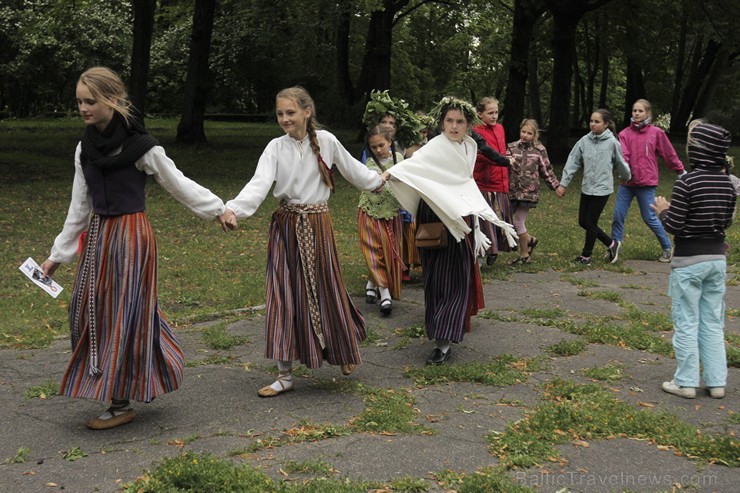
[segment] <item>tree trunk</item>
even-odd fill
[[[337,77],[339,93],[342,100],[346,102],[348,106],[354,105],[357,101],[354,87],[351,78],[349,64],[351,15],[349,7],[350,3],[343,3],[338,7],[342,10],[339,15],[339,21],[337,29],[336,41],[337,47]]]
[[[154,18],[156,6],[156,0],[134,0],[133,5],[134,22],[133,29],[133,43],[131,61],[131,70],[128,88],[131,101],[136,110],[134,114],[143,125],[146,113],[146,96],[150,61],[151,43],[154,25]]]
[[[726,71],[730,56],[730,51],[726,43],[721,43],[715,58],[708,73],[707,73],[694,105],[693,118],[699,118],[706,117],[710,111],[712,98],[722,75]]]
[[[554,19],[552,46],[554,59],[553,70],[548,139],[548,153],[554,161],[564,161],[569,152],[569,144],[568,140],[570,132],[570,103],[574,47],[575,43],[575,31],[581,16],[568,15],[554,12]]]
[[[184,90],[185,97],[181,119],[177,128],[176,142],[194,144],[207,143],[204,128],[204,117],[207,97],[210,87],[208,60],[209,56],[213,26],[216,0],[196,0],[193,21],[187,77]]]
[[[710,40],[701,57],[701,61],[697,64],[690,74],[681,99],[681,104],[677,113],[671,123],[671,131],[683,131],[691,118],[694,107],[703,82],[713,65],[720,49],[720,44],[713,40]],[[697,62],[699,57],[694,57]]]
[[[681,90],[683,81],[685,62],[686,45],[687,41],[688,10],[686,1],[684,0],[682,3],[681,25],[680,26],[678,51],[677,55],[675,72],[674,85],[671,108],[671,116],[676,117],[678,113],[680,105]]]
[[[519,123],[524,117],[527,78],[530,71],[530,46],[535,24],[544,11],[544,0],[515,0],[511,44],[509,71],[506,96],[503,105],[506,110],[507,123],[506,127],[506,141],[512,141],[517,140],[519,135]],[[530,93],[532,90],[533,84],[530,82]]]
[[[631,111],[632,106],[637,99],[645,97],[645,88],[644,79],[640,63],[633,56],[628,56],[626,62],[626,84],[624,113],[622,123],[622,128],[630,125]]]
[[[551,96],[548,141],[548,153],[554,162],[561,162],[565,160],[569,151],[569,144],[568,140],[570,132],[569,124],[572,71],[574,64],[576,29],[580,20],[584,14],[609,2],[611,0],[546,0],[546,6],[553,16],[553,33],[552,37],[553,65],[552,90]]]
[[[530,113],[539,124],[542,127],[545,123],[542,118],[543,118],[540,93],[538,70],[538,58],[536,50],[533,50],[529,58],[529,76],[528,81],[529,87]]]
[[[609,60],[608,47],[605,45],[601,51],[601,80],[599,98],[598,108],[605,108],[606,104],[609,76],[609,67],[610,69]]]

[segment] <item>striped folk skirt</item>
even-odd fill
[[[413,221],[409,222],[403,221],[402,246],[402,254],[404,263],[409,266],[412,265],[421,265],[421,259],[419,250],[416,246],[415,235],[416,235],[417,223],[415,218]]]
[[[331,217],[326,204],[282,204],[272,215],[269,234],[266,280],[266,358],[284,361],[298,360],[309,368],[320,367],[324,359],[332,365],[361,364],[359,346],[366,337],[364,318],[351,301],[342,277]]]
[[[376,219],[366,213],[363,209],[358,209],[358,226],[360,246],[368,268],[369,279],[375,286],[389,288],[392,299],[399,299],[402,285],[403,260],[401,256],[402,242],[402,222],[401,217],[397,215],[392,219]]]
[[[444,249],[420,249],[423,268],[425,306],[425,327],[429,339],[444,339],[456,342],[462,342],[465,333],[471,331],[471,318],[484,304],[480,271],[474,253],[471,235],[468,235],[458,243],[448,231],[448,246]],[[425,202],[421,201],[417,217],[418,224],[441,221]],[[472,226],[472,221],[467,222]]]
[[[157,247],[154,233],[145,212],[113,217],[94,216],[83,242],[70,307],[70,324],[73,355],[62,380],[59,393],[71,397],[109,401],[113,398],[150,402],[158,396],[178,389],[183,378],[183,354],[176,339],[159,308],[157,297]]]
[[[500,228],[489,222],[481,219],[480,224],[481,230],[491,242],[491,245],[486,252],[487,255],[496,255],[500,252],[507,252],[512,251],[504,233]],[[508,193],[498,192],[489,192],[481,191],[482,195],[500,219],[508,223],[512,224],[512,210]]]

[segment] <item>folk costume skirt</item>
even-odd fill
[[[109,401],[113,398],[151,402],[156,396],[177,390],[183,378],[183,355],[178,342],[159,308],[157,297],[157,247],[154,232],[145,213],[139,213],[110,217],[94,216],[83,242],[70,307],[70,324],[73,355],[62,380],[59,393],[65,396]]]
[[[389,288],[392,299],[400,299],[404,263],[401,256],[402,244],[402,220],[398,215],[391,219],[377,219],[368,214],[363,209],[358,209],[358,227],[361,250],[368,266],[369,280],[377,287]]]
[[[444,249],[420,249],[423,269],[425,308],[425,327],[429,339],[445,339],[454,342],[462,342],[465,333],[471,331],[471,317],[484,307],[484,302],[479,268],[475,258],[471,235],[467,235],[462,241],[457,242],[448,231],[448,246]],[[417,217],[418,223],[439,222],[439,218],[425,202],[421,201]]]
[[[421,265],[421,259],[419,250],[416,246],[415,238],[417,227],[417,222],[415,217],[412,221],[407,221],[403,220],[402,233],[402,257],[405,265]]]
[[[359,346],[366,336],[364,319],[351,300],[342,277],[331,217],[327,204],[291,204],[283,202],[273,214],[270,226],[266,281],[266,358],[284,361],[298,360],[309,368],[320,367],[324,359],[332,365],[361,364]]]
[[[489,222],[481,219],[479,222],[481,230],[491,242],[491,246],[486,251],[486,255],[496,255],[500,252],[509,252],[511,249],[504,233],[500,228]],[[500,219],[508,223],[512,224],[512,210],[508,193],[500,192],[489,192],[481,191],[482,195]]]

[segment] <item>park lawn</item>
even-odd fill
[[[0,274],[0,347],[34,348],[47,346],[53,338],[68,334],[67,308],[71,293],[75,266],[61,266],[55,278],[66,290],[55,300],[31,284],[17,269],[29,255],[40,263],[47,257],[54,238],[62,228],[71,192],[74,150],[83,128],[78,118],[47,120],[0,120],[0,166],[3,178],[0,190],[0,259],[5,267]],[[265,301],[264,282],[267,231],[270,217],[277,204],[271,193],[254,216],[241,222],[238,231],[223,234],[216,222],[199,220],[152,181],[147,188],[147,212],[157,234],[159,250],[159,302],[167,318],[175,327],[234,314],[234,310],[262,305]],[[184,173],[226,200],[235,196],[252,176],[260,153],[268,141],[282,133],[276,124],[206,122],[209,146],[187,147],[174,144],[177,121],[172,119],[149,119],[146,124]],[[584,234],[577,224],[580,175],[560,200],[544,186],[540,205],[530,213],[527,223],[530,233],[541,239],[532,263],[518,269],[529,271],[552,269],[566,271],[581,270],[570,262],[581,250]],[[350,293],[362,295],[367,272],[357,241],[356,208],[359,192],[340,177],[330,203],[345,282]],[[622,258],[652,260],[660,254],[660,245],[640,219],[637,205],[632,206],[628,220]],[[506,279],[513,270],[506,263],[517,255],[505,252],[493,267],[483,267],[483,279]],[[740,229],[735,225],[727,235],[732,246],[728,262],[732,270],[740,258]],[[362,145],[356,141],[357,130],[332,130],[355,156]],[[591,269],[628,270],[621,262],[611,266],[601,258],[606,251],[597,244]],[[659,193],[669,197],[675,174],[662,168]],[[613,202],[611,198],[600,223],[609,232]],[[679,154],[683,156],[683,143],[675,143]],[[556,163],[556,174],[560,175],[563,163]]]

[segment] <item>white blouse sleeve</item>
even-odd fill
[[[336,165],[343,177],[357,188],[363,191],[372,191],[379,187],[381,183],[380,175],[376,172],[371,170],[366,166],[352,156],[342,145],[335,136],[332,140],[332,152],[331,156],[332,162],[326,164],[331,165]]]
[[[237,218],[247,218],[254,214],[259,206],[264,200],[277,177],[278,161],[278,142],[277,139],[270,142],[263,152],[260,157],[254,174],[250,181],[245,185],[237,197],[227,202],[226,207],[234,212]]]
[[[175,164],[166,154],[162,146],[155,146],[146,153],[136,163],[137,168],[153,176],[157,183],[161,186],[174,198],[190,210],[197,216],[204,219],[213,219],[225,212],[225,207],[223,201],[208,189],[188,178],[177,168]]]
[[[77,253],[79,237],[89,224],[92,207],[92,200],[82,170],[80,159],[81,146],[78,144],[75,154],[74,164],[75,168],[71,199],[67,215],[62,231],[55,239],[49,259],[57,263],[69,263],[73,261]]]

